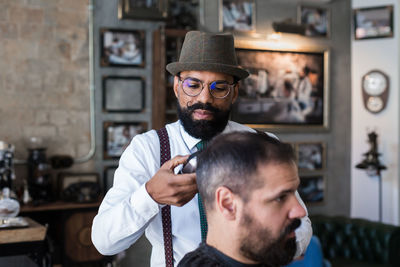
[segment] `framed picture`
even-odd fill
[[[130,142],[133,137],[146,131],[148,126],[146,122],[104,122],[104,158],[119,158],[123,152]]]
[[[242,81],[239,86],[239,95],[232,109],[231,119],[257,129],[264,129],[273,128],[277,130],[305,130],[328,129],[328,51],[303,52],[293,51],[284,51],[242,48],[237,47],[236,52],[239,65],[246,69],[250,72],[250,76]]]
[[[304,202],[307,203],[321,203],[324,201],[325,195],[325,183],[324,178],[321,174],[317,176],[304,176],[300,177],[300,184],[298,190],[299,194]]]
[[[326,8],[311,6],[306,6],[300,5],[298,8],[298,23],[306,26],[305,35],[308,36],[316,36],[327,37],[329,34],[330,15],[328,9]]]
[[[255,0],[219,0],[221,4],[220,5],[221,14],[220,15],[220,30],[224,31],[240,33],[248,33],[255,32],[256,28],[255,23],[256,25],[255,15],[256,11],[255,6]]]
[[[167,10],[168,0],[119,0],[118,7],[118,19],[127,19],[148,20],[162,20],[167,18]]]
[[[100,194],[99,173],[80,173],[62,172],[58,174],[58,186],[60,194],[60,198],[65,201],[82,202],[90,202],[99,200]]]
[[[103,110],[106,112],[140,112],[144,110],[145,100],[145,82],[143,77],[132,77],[110,76],[103,76]]]
[[[140,30],[133,30],[101,29],[101,66],[118,66],[122,67],[124,66],[129,67],[136,66],[140,67],[144,67],[145,63],[145,32]]]
[[[298,167],[300,171],[319,171],[324,169],[326,160],[325,159],[325,144],[317,142],[312,142],[308,143],[297,143],[296,146],[297,159]]]
[[[356,40],[363,39],[380,38],[393,37],[393,6],[381,6],[377,7],[354,9],[354,27],[355,31],[354,35]]]
[[[200,9],[199,8],[199,0],[193,0],[189,1],[185,0],[168,0],[168,17],[166,21],[166,28],[177,29],[194,30],[198,29],[198,25]]]
[[[117,168],[117,166],[106,166],[104,170],[103,182],[105,194],[113,185],[114,175],[115,171]]]

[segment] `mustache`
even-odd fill
[[[295,219],[285,228],[283,236],[285,236],[298,228],[301,224],[301,220],[297,218]]]
[[[192,105],[191,106],[187,105],[187,109],[189,112],[193,112],[194,110],[199,109],[205,110],[216,113],[216,112],[220,112],[221,110],[215,107],[208,103],[196,103]]]

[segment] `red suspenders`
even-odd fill
[[[171,224],[171,216],[170,207],[171,206],[167,205],[162,208],[162,214],[163,236],[164,240],[165,258],[166,267],[173,267],[173,252]],[[161,128],[163,129],[156,130],[160,140],[160,167],[167,161],[171,158],[169,139],[167,131],[165,127]]]

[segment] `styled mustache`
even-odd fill
[[[208,103],[204,104],[205,103],[196,103],[192,105],[191,106],[187,105],[187,109],[189,112],[193,112],[194,110],[199,109],[205,110],[216,113],[216,112],[220,112],[221,110],[215,107]]]
[[[284,236],[285,236],[298,228],[301,224],[301,220],[297,218],[295,219],[285,228],[284,232]]]

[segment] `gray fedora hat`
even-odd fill
[[[183,44],[179,60],[178,62],[169,63],[165,68],[174,76],[183,71],[193,70],[218,72],[231,75],[236,77],[240,80],[246,78],[249,74],[247,71],[239,67],[237,61],[235,52],[233,35],[224,33],[220,34],[211,33],[196,31],[191,31],[186,34]]]

